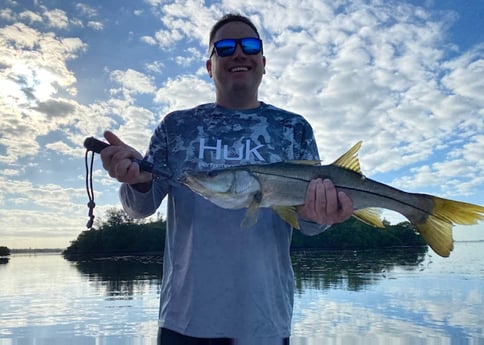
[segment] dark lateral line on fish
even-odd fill
[[[335,185],[336,188],[351,190],[356,192],[365,193],[377,196],[386,199],[392,200],[403,205],[410,207],[420,211],[428,216],[432,215],[433,216],[447,223],[453,224],[442,217],[432,214],[425,210],[416,206],[392,197],[378,193],[366,190],[353,188],[354,187],[347,187]],[[287,176],[283,176],[285,178],[290,178],[290,179],[309,183],[311,181],[306,179],[298,177]],[[277,177],[281,177],[282,175],[273,173],[262,172],[258,172],[256,174],[273,176]],[[402,192],[409,194],[413,194],[415,193],[410,193],[398,190]],[[328,178],[324,176],[321,176],[317,178]],[[388,186],[390,187],[395,189],[394,187]],[[377,183],[376,181],[373,182]]]

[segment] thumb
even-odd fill
[[[118,146],[127,146],[121,139],[112,132],[110,131],[105,131],[104,133],[104,137],[111,145]]]

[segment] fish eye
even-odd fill
[[[216,177],[218,174],[218,172],[216,171],[211,170],[213,171],[208,171],[207,174],[208,177]]]

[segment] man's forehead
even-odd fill
[[[247,24],[243,22],[239,21],[233,21],[235,22],[230,22],[222,26],[216,33],[214,37],[214,41],[225,38],[231,38],[254,37],[258,37],[257,33]]]

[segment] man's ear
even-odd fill
[[[209,77],[212,78],[212,64],[211,59],[208,59],[206,62],[206,67]]]

